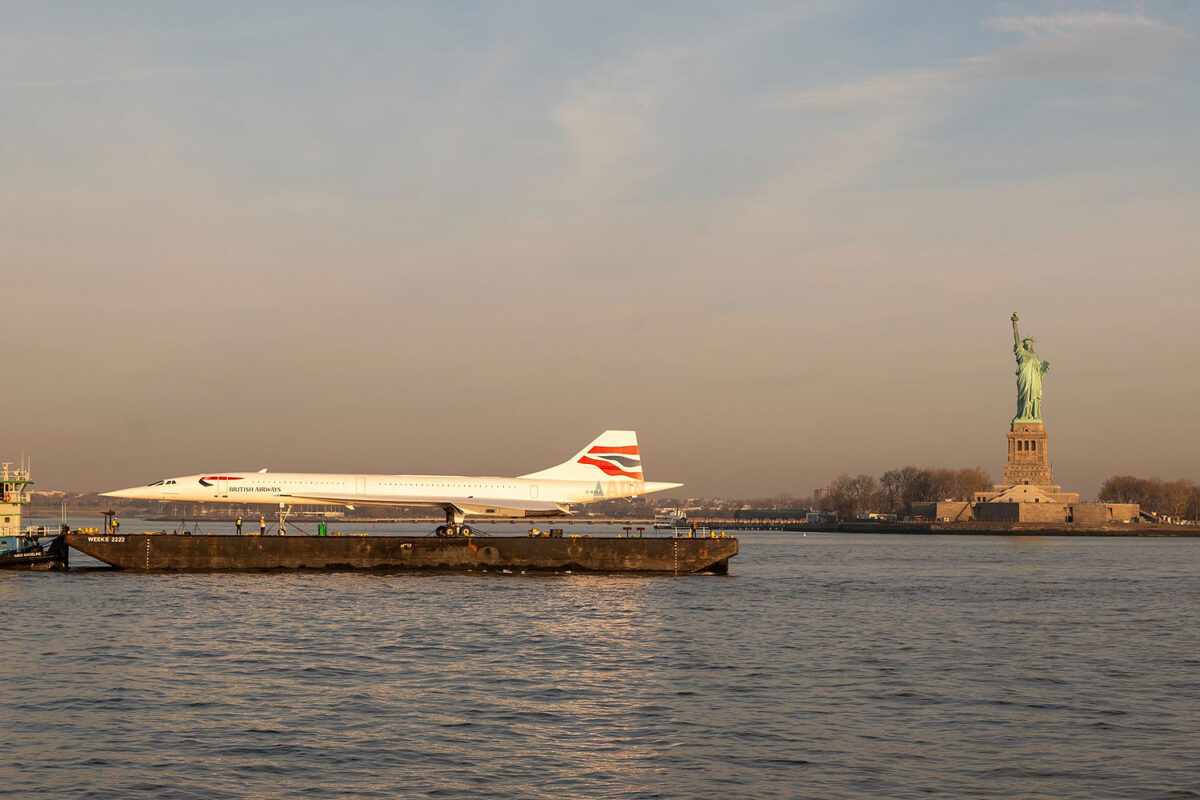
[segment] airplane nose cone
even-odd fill
[[[136,489],[125,489],[121,490],[116,490],[100,493],[100,496],[115,498],[131,498],[135,497]]]

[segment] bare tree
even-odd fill
[[[878,497],[878,483],[873,476],[866,474],[860,474],[851,480],[849,489],[853,502],[855,516],[873,510],[877,503]]]
[[[1119,475],[1108,478],[1102,485],[1099,495],[1099,499],[1106,502],[1123,503],[1138,503],[1143,505],[1148,496],[1147,487],[1148,482],[1143,479],[1132,476]]]
[[[992,476],[979,467],[959,469],[957,473],[957,483],[955,499],[960,500],[971,500],[976,492],[988,491],[993,487]]]
[[[843,519],[852,519],[855,513],[854,504],[853,478],[847,474],[843,474],[834,479],[823,492],[821,500],[821,506],[823,510],[836,512]]]
[[[901,511],[903,502],[903,482],[901,471],[893,469],[886,472],[881,476],[879,489],[880,507],[884,512],[895,513]]]
[[[1200,490],[1193,482],[1184,479],[1167,482],[1157,478],[1140,478],[1135,476],[1119,475],[1108,478],[1102,485],[1099,495],[1100,500],[1107,502],[1139,504],[1143,510],[1179,518],[1189,517],[1193,519],[1200,518],[1200,510],[1197,506],[1197,494]]]
[[[1189,480],[1177,480],[1163,483],[1161,487],[1161,494],[1162,512],[1178,519],[1184,518],[1188,513],[1191,497],[1195,487]]]
[[[877,480],[869,475],[861,474],[853,478],[848,475],[839,476],[825,490],[823,507],[827,510],[837,510],[844,516],[872,510],[878,510],[893,513],[905,513],[910,511],[913,503],[934,500],[953,499],[970,500],[975,492],[989,489],[992,484],[990,476],[979,467],[966,469],[921,468],[911,465],[887,471]]]
[[[922,501],[928,498],[932,489],[930,477],[927,471],[910,465],[898,470],[901,490],[900,497],[901,503],[900,511],[910,511],[913,503]]]

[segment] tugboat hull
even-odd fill
[[[737,538],[639,538],[571,537],[562,538],[498,537],[447,538],[384,536],[285,537],[261,536],[146,534],[95,535],[71,533],[65,537],[69,546],[112,566],[123,570],[196,572],[223,571],[316,570],[569,571],[685,574],[707,572],[726,574],[729,559],[738,553]]]
[[[0,569],[7,570],[38,570],[47,571],[62,568],[56,558],[44,552],[28,552],[22,553],[0,555]]]
[[[28,545],[18,550],[11,550],[0,554],[0,569],[45,571],[65,569],[68,564],[68,549],[61,534],[44,547],[32,539]]]

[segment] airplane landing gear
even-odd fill
[[[439,526],[435,529],[435,535],[439,537],[469,537],[475,534],[471,527],[464,524],[465,516],[462,512],[455,508],[451,507],[446,509],[446,524]]]
[[[474,531],[470,526],[450,524],[439,526],[435,529],[435,535],[439,537],[469,537],[475,535]]]

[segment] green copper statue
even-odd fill
[[[1017,413],[1012,422],[1042,422],[1043,377],[1050,367],[1049,362],[1041,359],[1034,350],[1035,339],[1031,338],[1021,338],[1018,329],[1019,316],[1014,312],[1011,318],[1013,327],[1014,343],[1013,349],[1017,364],[1016,374],[1017,380]]]

